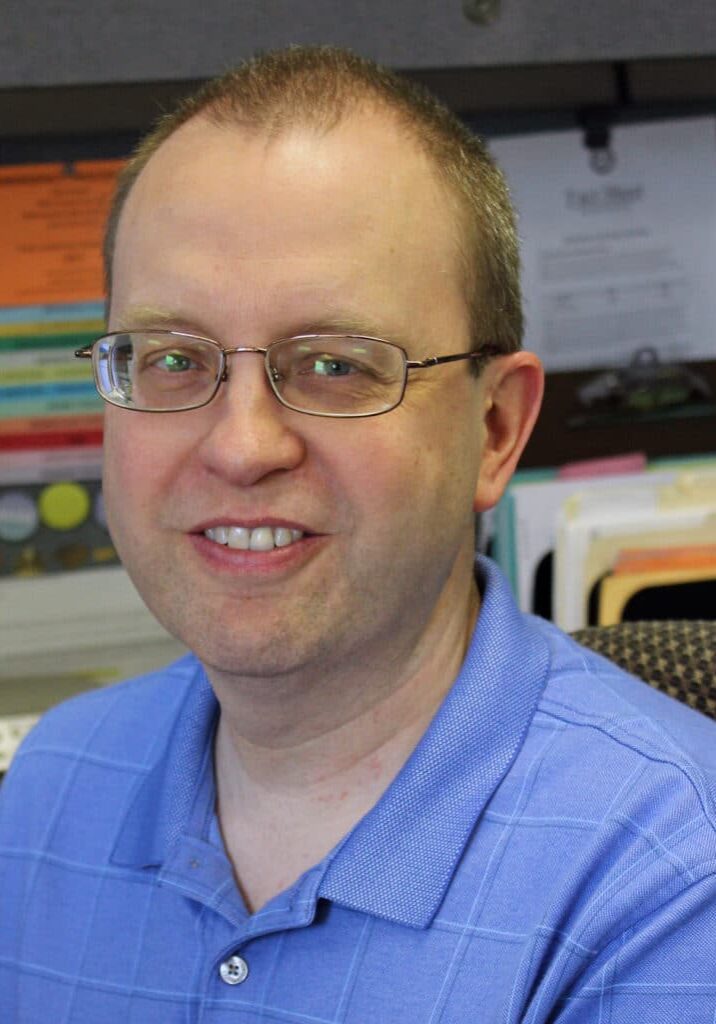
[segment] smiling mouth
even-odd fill
[[[237,550],[248,550],[258,552],[267,552],[277,548],[284,548],[293,544],[304,536],[304,531],[283,527],[260,526],[252,528],[233,526],[215,526],[203,531],[205,537],[217,544]]]

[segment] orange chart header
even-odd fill
[[[0,306],[10,306],[77,302],[101,299],[103,292],[101,249],[104,227],[117,176],[124,162],[120,160],[79,161],[72,164],[50,163],[27,165],[0,166]]]

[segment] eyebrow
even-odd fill
[[[392,342],[406,348],[410,339],[402,332],[389,328],[365,315],[356,316],[340,314],[328,314],[317,319],[301,322],[300,330],[293,333],[300,334],[345,334],[372,337]]]
[[[286,333],[279,333],[276,338],[310,334],[346,334],[372,337],[390,341],[407,349],[412,339],[403,332],[387,328],[367,315],[354,315],[349,313],[329,312],[317,318],[298,319],[295,327]],[[181,312],[145,305],[130,308],[117,319],[114,329],[118,331],[139,330],[173,330],[202,336],[213,340],[211,332],[206,331],[194,320]],[[230,339],[223,339],[227,345]]]
[[[130,307],[122,316],[118,316],[114,329],[119,331],[153,329],[161,329],[186,330],[193,334],[197,329],[197,325],[190,327],[192,321],[186,316],[180,313],[149,306]]]

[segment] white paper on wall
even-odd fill
[[[639,348],[653,347],[663,360],[716,359],[716,118],[700,117],[611,127],[610,135],[611,168],[605,170],[586,147],[582,130],[544,133],[493,139],[489,146],[507,176],[519,217],[527,330],[525,344],[542,358],[548,370],[556,371],[626,364]]]

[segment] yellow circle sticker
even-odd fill
[[[75,528],[85,521],[90,511],[90,497],[86,487],[73,482],[60,482],[49,485],[41,492],[38,501],[41,520],[46,526],[59,531],[67,531]]]

